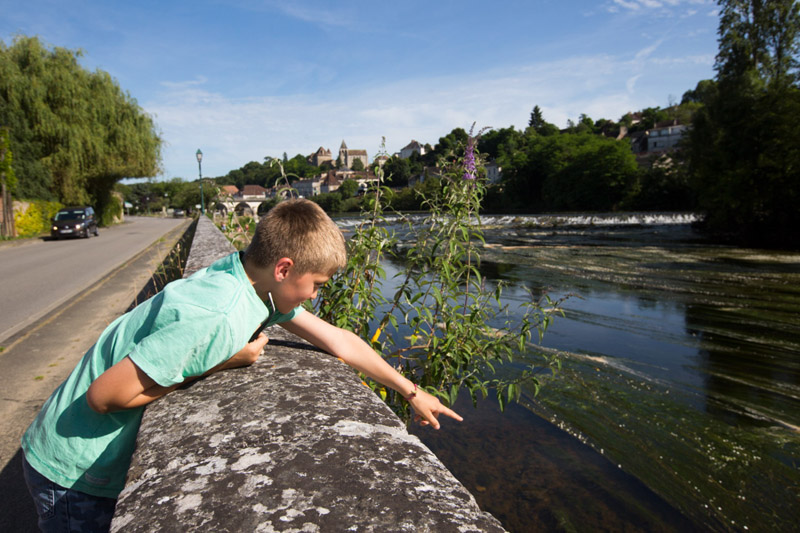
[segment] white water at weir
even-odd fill
[[[481,226],[522,226],[526,227],[601,226],[644,226],[667,225],[682,225],[691,224],[701,219],[700,215],[693,213],[633,213],[569,214],[558,214],[480,215],[479,219]],[[411,214],[409,215],[388,215],[384,217],[385,223],[391,225],[409,221],[413,223],[423,221],[427,214]],[[364,219],[360,217],[342,217],[335,220],[342,229],[349,229],[359,225]]]

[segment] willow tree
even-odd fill
[[[101,70],[90,72],[79,64],[80,52],[58,47],[49,49],[36,38],[16,37],[9,48],[0,41],[0,126],[8,126],[10,133],[10,144],[15,156],[14,167],[18,179],[17,194],[21,197],[59,200],[66,204],[93,204],[103,220],[109,220],[112,211],[111,191],[115,183],[125,177],[151,177],[160,171],[161,140],[151,116],[144,112],[135,100],[107,73]]]

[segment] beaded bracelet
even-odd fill
[[[416,397],[417,393],[417,384],[414,384],[414,389],[410,395],[403,398],[407,401],[411,401],[410,400]]]

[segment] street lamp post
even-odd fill
[[[203,154],[199,148],[196,153],[196,156],[198,164],[199,172],[200,183],[201,195],[201,214],[203,215],[205,214],[204,205],[203,184],[202,183],[202,169],[201,165]]]

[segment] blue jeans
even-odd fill
[[[71,489],[64,488],[44,477],[37,471],[23,458],[23,468],[25,480],[35,505],[39,519],[38,524],[41,531],[46,533],[55,532],[108,532],[116,503],[116,499],[95,496]]]

